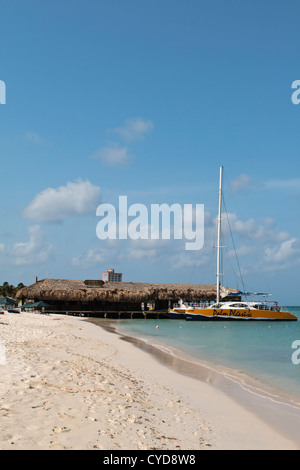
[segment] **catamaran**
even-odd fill
[[[243,302],[229,302],[217,303],[203,309],[191,309],[185,312],[185,320],[269,320],[267,321],[275,320],[284,321],[293,320],[297,320],[296,316],[287,311],[283,311],[278,305],[277,302],[270,303],[266,302],[251,302],[247,301]]]
[[[171,310],[170,308],[170,318],[173,319],[185,319],[185,312],[192,308],[188,304],[184,303],[182,299],[180,299],[177,305],[176,303]]]
[[[174,304],[173,308],[169,310],[170,318],[173,319],[185,319],[185,316],[187,312],[194,309],[199,307],[203,307],[204,303],[197,303],[193,302],[190,306],[188,303],[184,303],[182,299],[180,299],[178,303]]]
[[[222,302],[221,297],[220,267],[221,259],[221,236],[222,192],[222,185],[223,165],[220,168],[219,192],[218,215],[217,248],[217,269],[216,302],[208,307],[194,307],[186,306],[185,313],[185,319],[189,321],[194,320],[281,320],[279,321],[297,320],[297,317],[289,312],[282,309],[277,302],[261,301],[232,301]],[[266,296],[271,294],[266,294],[237,292],[230,294],[238,297],[254,295]],[[181,315],[184,307],[182,304],[180,311]],[[174,311],[173,316],[178,312]]]

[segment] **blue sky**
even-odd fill
[[[224,165],[224,194],[245,285],[250,289],[272,292],[273,298],[288,304],[300,304],[299,281],[300,253],[299,219],[300,185],[300,106],[292,103],[292,81],[299,79],[299,24],[300,5],[298,1],[177,0],[41,1],[1,0],[0,61],[0,79],[6,84],[6,105],[0,105],[1,198],[0,259],[0,282],[32,284],[34,277],[97,279],[109,266],[122,273],[125,281],[200,283],[215,283],[214,219],[216,215],[219,166]],[[205,246],[197,252],[184,250],[184,240],[99,240],[96,235],[96,209],[101,202],[117,205],[119,195],[127,195],[129,204],[141,203],[149,207],[153,203],[205,204]],[[235,277],[234,256],[229,240],[224,251],[224,285],[242,287]]]

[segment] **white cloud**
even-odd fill
[[[168,251],[174,244],[168,240],[156,239],[150,239],[145,239],[129,240],[129,244],[127,249],[124,255],[130,260],[139,260],[146,259],[151,262],[156,262],[161,259],[163,255],[167,255]]]
[[[232,192],[234,193],[251,188],[254,188],[259,186],[258,184],[253,181],[252,177],[246,174],[241,174],[241,175],[229,182],[229,186]]]
[[[29,241],[25,242],[19,242],[14,244],[11,251],[13,262],[15,265],[19,265],[38,264],[46,261],[52,253],[53,249],[52,245],[45,243],[44,236],[39,225],[28,227],[29,237]]]
[[[300,178],[295,178],[293,179],[285,180],[281,179],[277,180],[270,180],[264,183],[264,188],[267,189],[273,190],[274,189],[278,190],[278,189],[299,190],[300,190]]]
[[[91,158],[97,158],[102,160],[106,164],[112,166],[120,166],[128,163],[132,160],[132,156],[128,147],[128,144],[134,141],[143,139],[146,135],[151,132],[154,127],[152,121],[141,118],[134,118],[132,119],[127,119],[122,126],[114,128],[110,132],[122,138],[125,142],[125,146],[113,141],[107,143],[94,153]]]
[[[101,269],[101,264],[106,263],[111,263],[113,259],[117,258],[120,260],[123,256],[122,243],[118,240],[108,240],[101,241],[101,247],[94,247],[89,249],[83,253],[73,257],[71,260],[71,265],[78,268],[83,269],[88,269],[97,266]]]
[[[295,238],[290,239],[285,241],[276,246],[267,247],[265,250],[265,258],[264,256],[265,261],[273,265],[275,264],[282,264],[282,266],[286,266],[286,263],[299,264],[300,260],[300,241]]]
[[[92,158],[98,158],[102,159],[102,161],[108,165],[113,166],[117,166],[125,164],[129,162],[130,158],[127,147],[122,147],[115,143],[111,143],[111,144],[96,151]]]
[[[133,119],[128,119],[124,122],[123,126],[113,129],[113,132],[119,135],[127,141],[131,141],[143,139],[145,135],[149,133],[153,130],[154,126],[152,120],[146,120],[142,118],[131,118]]]
[[[155,258],[157,255],[157,253],[155,249],[150,250],[138,248],[130,248],[127,252],[128,258],[130,259],[137,260],[141,260],[147,258],[152,262],[156,261]]]
[[[285,231],[281,231],[272,218],[265,218],[261,223],[257,223],[253,218],[244,221],[238,218],[236,214],[228,213],[226,218],[224,218],[224,232],[228,232],[228,220],[232,231],[236,234],[241,235],[248,239],[253,241],[265,243],[270,242],[281,242],[289,238],[289,233]]]
[[[46,243],[44,234],[41,230],[40,225],[38,225],[28,227],[29,236],[29,240],[25,242],[18,242],[10,246],[4,247],[3,243],[2,245],[1,254],[5,255],[9,261],[8,264],[17,265],[15,266],[32,265],[39,264],[47,261],[53,253],[53,245]]]
[[[34,132],[30,131],[29,131],[25,133],[25,136],[26,140],[30,141],[30,142],[38,144],[38,143],[42,143],[44,140],[41,136]]]
[[[232,249],[228,250],[226,253],[226,257],[228,258],[232,258],[236,256],[239,257],[251,255],[255,255],[256,254],[257,248],[253,245],[240,245],[236,250]]]
[[[72,265],[82,269],[109,264],[113,264],[116,259],[129,264],[146,262],[150,265],[167,266],[169,270],[184,270],[191,268],[200,270],[199,275],[203,282],[207,282],[207,277],[212,280],[216,267],[216,224],[210,214],[205,213],[205,245],[200,251],[185,251],[185,239],[179,240],[165,240],[161,239],[161,232],[159,239],[145,239],[109,240],[101,241],[101,248],[92,248],[72,259]],[[258,221],[254,219],[242,220],[238,218],[236,214],[230,213],[229,217],[234,241],[234,251],[230,238],[230,233],[224,219],[224,239],[221,244],[226,247],[223,251],[224,255],[224,272],[225,278],[238,271],[233,258],[238,255],[240,267],[245,276],[252,275],[256,276],[264,272],[272,272],[285,270],[300,264],[300,240],[291,236],[288,232],[282,231],[273,218],[266,218]]]
[[[236,178],[229,182],[229,187],[233,193],[248,189],[270,190],[281,190],[300,191],[300,178],[282,179],[274,179],[263,182],[258,182],[253,180],[251,176],[244,173],[240,175]]]
[[[40,222],[60,222],[70,216],[81,216],[95,211],[100,201],[100,188],[87,181],[83,181],[80,179],[74,182],[68,182],[65,186],[61,186],[57,188],[48,188],[37,194],[31,203],[24,209],[23,214],[24,218],[36,220]]]
[[[242,271],[247,274],[252,273],[269,272],[273,272],[285,270],[300,264],[300,240],[290,235],[287,231],[280,230],[273,218],[266,218],[259,223],[253,219],[242,221],[234,214],[228,214],[228,215],[236,249],[237,250],[227,249],[226,254],[228,258],[232,257],[236,254],[243,259],[241,263]],[[226,242],[228,239],[229,231],[226,227]]]
[[[103,249],[89,249],[89,250],[81,255],[72,258],[71,263],[72,266],[77,267],[83,268],[88,268],[92,267],[96,265],[99,265],[105,261],[107,257],[107,250]]]

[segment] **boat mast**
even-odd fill
[[[220,264],[221,254],[220,250],[221,246],[220,247],[221,239],[221,217],[222,195],[222,180],[223,166],[221,166],[220,169],[219,191],[219,198],[218,219],[218,225],[217,246],[217,295],[216,302],[219,303],[220,299]]]

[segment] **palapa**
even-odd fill
[[[99,286],[88,286],[81,280],[47,279],[43,279],[29,286],[23,288],[18,291],[16,297],[23,300],[30,299],[48,301],[63,301],[118,302],[148,302],[158,300],[175,302],[182,298],[187,301],[206,300],[214,300],[216,296],[216,285],[212,284],[172,284],[150,283],[128,282],[109,282]],[[222,287],[222,297],[226,297],[230,293],[234,293],[239,292],[235,289]]]

